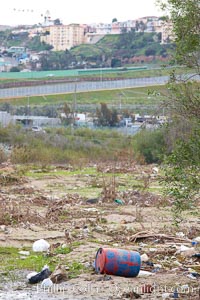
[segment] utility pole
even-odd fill
[[[30,97],[31,96],[27,95],[27,117],[26,124],[27,128],[29,124],[29,120],[30,110],[29,112],[30,108]]]
[[[77,94],[76,96],[77,88],[77,82],[75,82],[74,90],[73,105],[73,124],[75,124],[75,117],[77,106],[77,96],[76,98]]]

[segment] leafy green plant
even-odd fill
[[[72,248],[70,247],[59,247],[55,249],[55,253],[58,254],[67,254],[71,252],[72,250]]]
[[[166,151],[166,146],[164,137],[165,131],[164,127],[156,130],[146,130],[144,129],[138,133],[134,136],[133,147],[135,151],[144,157],[146,163],[159,163],[163,160],[164,154]]]
[[[173,199],[172,210],[174,218],[174,224],[177,226],[183,221],[182,212],[187,209],[192,209],[196,207],[197,196],[198,196],[200,189],[200,130],[195,136],[191,137],[188,141],[179,140],[176,144],[175,148],[171,154],[166,158],[165,173],[163,179],[164,179],[163,183],[165,184],[165,192]]]

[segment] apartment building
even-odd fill
[[[171,21],[167,21],[169,22],[164,22],[162,28],[162,39],[161,43],[164,44],[169,43],[169,42],[174,40],[175,38],[175,36],[173,30],[173,25]]]
[[[167,43],[172,37],[172,25],[170,22],[164,23],[160,18],[153,16],[148,17],[144,17],[136,20],[130,20],[123,22],[115,22],[108,24],[101,23],[95,24],[95,23],[88,25],[84,24],[54,25],[43,28],[43,33],[40,38],[41,42],[45,42],[53,46],[53,51],[63,51],[67,49],[69,50],[73,47],[81,44],[88,43],[94,43],[98,41],[103,35],[110,34],[120,34],[124,31],[129,31],[133,29],[139,32],[141,31],[146,32],[154,32],[161,33],[162,37],[162,43]]]
[[[55,25],[47,27],[44,28],[43,35],[41,35],[41,42],[45,42],[53,46],[53,51],[63,51],[67,49],[69,50],[70,49],[74,46],[76,46],[84,43],[85,41],[85,32],[84,25],[74,24],[70,24],[68,25]]]

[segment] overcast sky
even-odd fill
[[[43,22],[43,16],[49,11],[51,19],[55,19],[59,18],[63,24],[78,23],[82,24],[101,23],[111,23],[113,18],[117,18],[118,21],[132,20],[140,17],[149,16],[160,16],[162,13],[155,4],[156,0],[97,0],[58,0],[54,1],[50,0],[37,0],[33,1],[23,0],[19,0],[15,1],[11,0],[6,0],[1,4],[0,15],[0,25],[4,25],[37,24]]]

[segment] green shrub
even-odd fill
[[[134,136],[134,142],[133,147],[135,151],[138,155],[142,155],[144,158],[146,163],[160,163],[163,159],[164,155],[166,151],[164,136],[165,132],[164,128],[160,128],[162,129],[151,130],[153,131],[144,129],[138,133]]]

